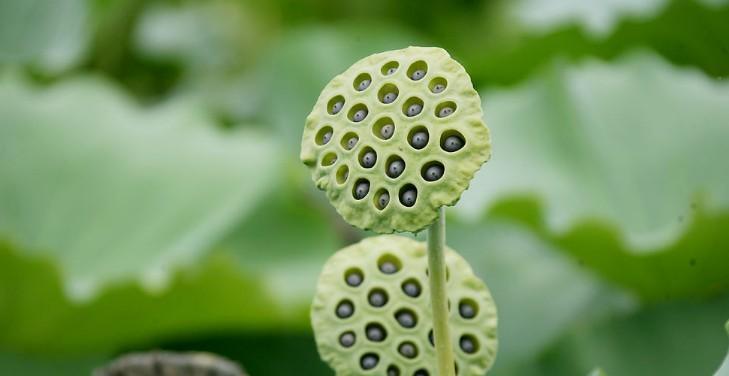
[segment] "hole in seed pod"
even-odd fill
[[[390,199],[390,196],[388,191],[384,189],[379,189],[381,190],[378,190],[373,198],[374,200],[375,207],[381,210],[385,209],[389,203]]]
[[[404,114],[408,117],[413,117],[419,115],[422,111],[424,106],[423,102],[420,98],[414,97],[410,97],[403,105],[402,110]]]
[[[463,136],[458,132],[454,130],[450,130],[443,133],[440,140],[441,148],[447,152],[454,152],[460,150],[465,144],[465,140]]]
[[[387,332],[385,328],[381,324],[377,323],[368,323],[365,328],[365,334],[367,339],[373,342],[380,342],[384,341],[387,337]]]
[[[371,84],[372,80],[371,76],[367,73],[363,73],[359,75],[358,75],[356,79],[354,80],[353,85],[356,91],[363,91],[367,89]]]
[[[350,120],[357,123],[362,121],[366,118],[368,114],[368,110],[366,106],[365,105],[360,103],[353,106],[350,110],[348,116]]]
[[[357,287],[363,282],[364,278],[363,272],[358,268],[349,268],[345,273],[344,277],[346,284],[352,287]]]
[[[459,315],[465,319],[471,319],[475,317],[478,313],[479,308],[477,303],[473,300],[469,299],[462,299],[459,303]]]
[[[428,340],[431,346],[434,346],[434,337],[433,330],[431,329],[428,334]]]
[[[439,180],[443,176],[445,171],[442,163],[437,161],[432,161],[427,163],[422,167],[421,171],[421,175],[423,179],[430,182]]]
[[[382,307],[388,302],[388,295],[384,290],[379,288],[375,288],[369,292],[368,297],[368,301],[372,306],[377,308]]]
[[[414,149],[419,150],[424,148],[428,144],[429,138],[429,134],[427,128],[421,125],[422,126],[417,126],[413,128],[410,132],[408,136],[408,142]]]
[[[320,145],[324,145],[328,143],[331,139],[333,134],[333,130],[332,127],[328,126],[324,126],[318,131],[316,136],[315,139],[316,144]]]
[[[401,204],[407,207],[411,207],[415,205],[417,198],[417,190],[415,186],[411,184],[407,184],[401,188],[399,196]]]
[[[379,357],[377,354],[373,353],[366,353],[361,357],[360,361],[360,365],[362,369],[367,370],[373,369],[378,365],[379,361]]]
[[[393,74],[398,70],[399,64],[399,63],[395,61],[391,61],[383,65],[381,71],[383,75],[388,76]]]
[[[343,108],[345,103],[345,99],[340,95],[333,97],[328,103],[327,109],[329,114],[334,115],[338,114]]]
[[[459,345],[462,351],[468,354],[472,354],[478,351],[479,347],[478,340],[473,336],[469,334],[461,336],[459,341]]]
[[[350,331],[349,331],[342,333],[339,338],[339,342],[342,347],[348,348],[354,345],[356,341],[356,337],[354,332]]]
[[[401,375],[400,370],[397,366],[393,365],[389,365],[387,369],[387,376],[399,376]]]
[[[367,196],[368,192],[369,192],[370,184],[368,180],[366,179],[361,179],[357,180],[353,188],[353,196],[356,200],[360,200]]]
[[[377,160],[377,155],[375,151],[370,147],[365,147],[360,151],[359,157],[360,165],[365,168],[372,168],[375,164]]]
[[[335,164],[337,160],[337,155],[334,153],[328,153],[326,154],[325,154],[321,161],[321,165],[326,167]]]
[[[384,140],[388,140],[394,135],[395,129],[394,123],[390,117],[384,117],[377,120],[374,124],[372,130],[373,134],[378,138]]]
[[[446,266],[446,281],[448,281],[450,277],[450,273],[449,268],[450,267]],[[429,271],[427,267],[425,270],[426,277],[427,276],[429,276]]]
[[[344,300],[340,301],[335,310],[336,316],[341,319],[345,319],[351,317],[354,312],[354,307],[353,303],[349,300]]]
[[[342,138],[340,143],[342,147],[346,150],[350,150],[354,148],[357,144],[359,140],[359,139],[357,134],[353,132],[348,132]]]
[[[413,376],[429,376],[429,372],[427,370],[423,369],[420,369],[414,372]]]
[[[446,89],[447,85],[447,81],[443,78],[441,77],[437,77],[430,81],[429,88],[433,94],[438,94],[442,92]]]
[[[401,268],[402,264],[398,258],[388,253],[381,256],[378,260],[377,264],[380,271],[385,274],[393,274],[398,272]]]
[[[426,63],[423,60],[412,63],[408,69],[407,74],[409,78],[415,81],[421,80],[427,73],[428,68]]]
[[[387,159],[386,164],[386,175],[392,179],[399,177],[403,173],[406,166],[403,159],[396,155],[392,155]]]
[[[378,93],[378,97],[381,103],[388,104],[392,103],[396,100],[399,95],[399,89],[394,85],[389,83],[384,85],[380,88]]]
[[[454,370],[456,374],[457,376],[459,372],[459,367],[457,363],[458,362],[454,362]]]
[[[419,296],[422,290],[420,283],[415,279],[411,278],[403,282],[401,286],[402,290],[407,296],[415,298]]]
[[[435,115],[440,118],[448,117],[449,116],[453,114],[457,109],[457,107],[455,103],[451,101],[440,103],[437,107],[436,105],[435,114]]]
[[[417,324],[417,316],[412,310],[405,308],[398,310],[395,314],[395,318],[400,325],[405,328],[414,328]]]
[[[349,169],[347,165],[343,165],[338,168],[336,175],[336,179],[337,183],[341,185],[343,184],[347,181],[349,174]]]
[[[404,357],[410,359],[416,358],[418,354],[418,350],[416,346],[413,342],[408,341],[401,343],[398,347],[398,352]]]

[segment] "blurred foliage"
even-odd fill
[[[319,270],[331,252],[366,235],[344,224],[309,180],[296,155],[303,121],[327,81],[360,58],[378,51],[419,44],[444,46],[468,69],[483,98],[486,118],[494,137],[494,154],[449,217],[449,244],[461,252],[490,287],[500,312],[500,348],[493,375],[711,375],[726,356],[727,339],[721,328],[729,316],[729,184],[725,163],[729,144],[729,85],[722,79],[729,74],[729,2],[722,0],[666,0],[597,2],[528,0],[394,2],[390,1],[114,0],[31,1],[1,0],[0,5],[0,375],[80,375],[123,351],[158,348],[212,351],[240,361],[252,375],[331,374],[317,355],[306,315]],[[727,359],[717,375],[727,374]]]

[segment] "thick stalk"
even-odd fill
[[[445,240],[445,211],[442,206],[439,211],[439,218],[428,229],[427,238],[429,278],[432,305],[434,341],[437,358],[439,376],[455,376],[453,351],[448,322],[448,302],[446,288]]]

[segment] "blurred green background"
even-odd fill
[[[500,310],[500,350],[491,375],[584,375],[599,366],[609,375],[713,375],[726,355],[728,342],[724,324],[729,318],[729,80],[729,0],[580,1],[522,0],[393,1],[271,0],[144,1],[140,0],[0,0],[0,375],[83,375],[122,352],[152,349],[213,351],[242,363],[252,375],[331,375],[316,353],[307,313],[320,267],[332,252],[369,234],[355,230],[340,220],[297,159],[304,119],[327,81],[367,54],[414,45],[443,46],[468,69],[484,102],[485,118],[493,133],[493,155],[455,208],[449,209],[448,244],[460,251],[490,287]]]

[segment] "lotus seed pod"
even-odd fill
[[[384,235],[366,239],[335,253],[326,263],[320,276],[311,310],[311,317],[319,355],[341,376],[350,376],[366,374],[395,375],[436,375],[437,369],[435,350],[432,344],[432,330],[433,324],[428,287],[426,244],[409,238],[392,235]],[[460,376],[484,375],[493,363],[497,347],[496,330],[496,309],[487,287],[475,275],[465,260],[451,249],[445,249],[446,266],[450,276],[447,282],[448,297],[456,309],[449,310],[449,321],[456,364]],[[375,291],[387,297],[384,304],[377,306],[371,305],[371,297]],[[345,302],[353,307],[350,315],[342,319],[336,311]],[[362,279],[360,285],[352,286],[347,279],[354,271],[361,273]]]
[[[440,48],[410,47],[400,50],[390,51],[369,56],[356,63],[326,85],[313,109],[307,118],[302,138],[301,159],[308,166],[316,186],[325,191],[329,200],[345,220],[356,227],[382,233],[422,230],[437,218],[438,209],[445,205],[454,205],[468,186],[475,173],[490,156],[490,134],[482,119],[481,101],[464,68]],[[362,161],[363,150],[371,150],[377,161],[373,163]],[[380,202],[381,192],[388,192],[390,199],[385,207]],[[443,170],[423,171],[425,165],[437,165]],[[368,181],[366,189],[357,189],[360,181]]]

